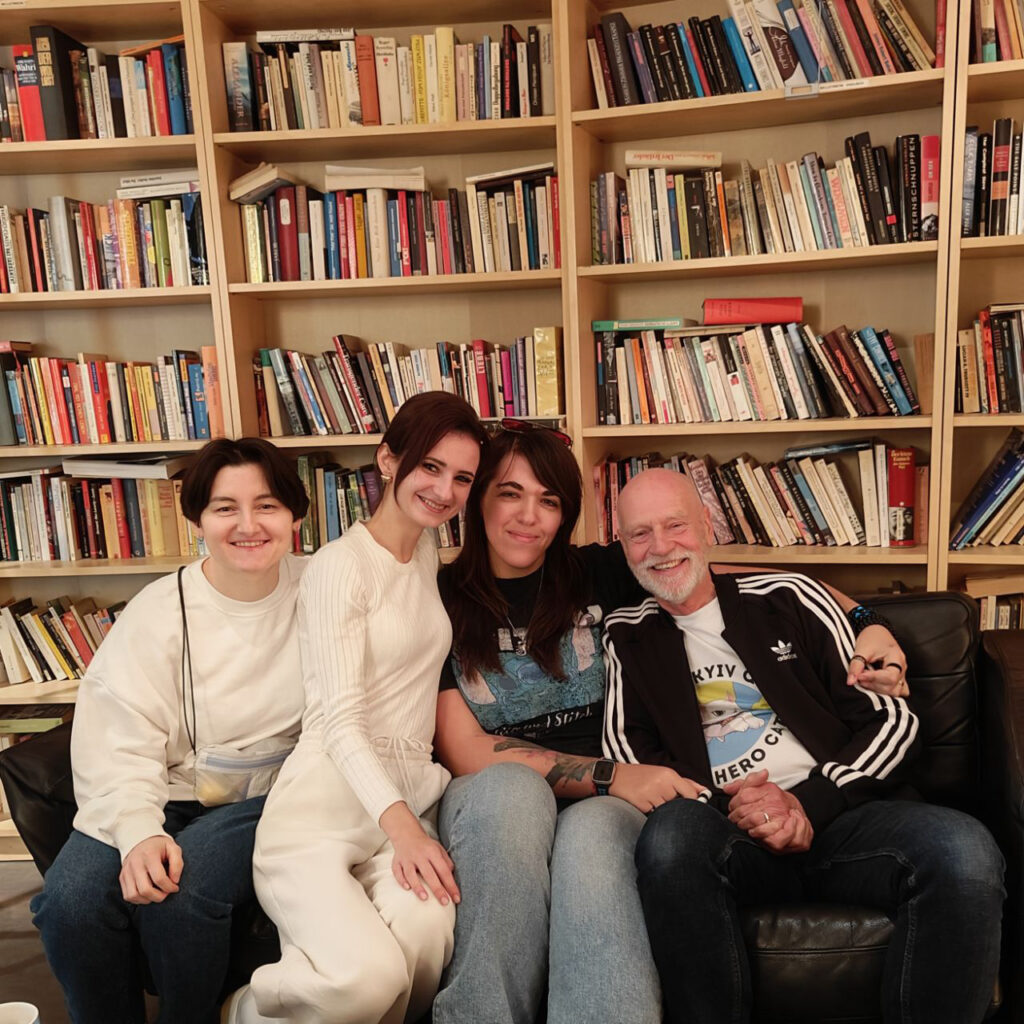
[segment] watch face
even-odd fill
[[[595,785],[607,785],[611,783],[614,775],[615,766],[614,762],[602,759],[595,762],[592,772],[592,779]]]

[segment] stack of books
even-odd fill
[[[950,550],[957,550],[985,545],[996,546],[1021,543],[1024,539],[1024,432],[1017,428],[1013,428],[957,511],[952,524],[950,536]]]
[[[268,30],[256,32],[257,51],[251,53],[245,42],[224,42],[223,55],[231,131],[344,128],[352,126],[431,124],[549,115],[555,111],[551,24],[529,25],[525,39],[513,24],[504,24],[499,39],[484,35],[480,41],[460,43],[451,27],[439,26],[432,33],[415,33],[401,43],[395,36],[374,36],[349,29]]]
[[[0,445],[54,445],[122,443],[136,441],[204,440],[226,434],[215,345],[203,346],[200,352],[180,349],[158,357],[156,363],[110,361],[105,355],[79,352],[75,359],[32,355],[33,343],[0,340],[0,369],[5,377],[0,392]]]
[[[980,311],[971,328],[958,331],[957,344],[957,373],[954,411],[958,413],[977,413],[1024,412],[1024,365],[1021,360],[1024,343],[1024,303],[1000,303],[990,305]]]
[[[971,39],[971,60],[978,63],[1020,59],[1024,54],[1024,14],[1016,0],[975,0],[972,4],[973,33]]]
[[[252,363],[261,433],[266,436],[350,434],[383,432],[407,397],[427,391],[445,391],[463,396],[482,417],[507,416],[557,417],[564,414],[561,327],[544,326],[504,347],[479,339],[460,344],[438,342],[434,347],[410,350],[398,342],[362,343],[344,334],[333,337],[333,349],[312,356],[288,349],[262,349]]]
[[[845,139],[846,155],[829,168],[816,152],[781,164],[769,158],[764,168],[755,169],[744,159],[734,175],[722,174],[721,154],[631,150],[626,152],[626,178],[607,170],[591,181],[591,261],[596,265],[662,262],[702,258],[805,252],[937,239],[940,147],[938,136],[907,135],[896,138],[894,163],[884,146],[873,146],[868,131]]]
[[[1016,121],[1008,117],[995,118],[991,132],[980,132],[977,126],[968,127],[965,138],[963,186],[961,213],[961,233],[963,237],[988,237],[1024,234],[1024,205],[1021,201],[1021,174],[1022,134]]]
[[[192,109],[183,36],[124,49],[117,55],[107,55],[78,41],[53,26],[39,25],[30,27],[31,42],[12,46],[14,69],[3,70],[0,92],[0,141],[31,142],[48,140],[130,138],[192,134],[193,130]]]
[[[716,326],[683,326],[680,319],[594,322],[598,423],[612,425],[660,423],[731,422],[918,414],[922,408],[889,330],[865,326],[851,332],[844,324],[824,334],[816,334],[809,325],[797,321]]]
[[[1018,573],[995,576],[967,576],[964,580],[964,591],[979,602],[980,629],[1019,629],[1024,627],[1024,574]]]
[[[0,204],[0,293],[88,291],[152,287],[177,287],[209,284],[205,235],[197,169],[123,177],[114,199],[93,203],[60,195],[50,197],[46,209],[30,208],[23,210]]]
[[[657,454],[622,460],[607,458],[594,468],[599,539],[605,543],[618,538],[617,499],[619,491],[633,475],[653,466],[663,466],[689,475],[710,515],[717,544],[756,544],[769,547],[806,546],[912,546],[922,542],[927,522],[928,467],[916,466],[914,448],[893,448],[870,439],[787,449],[779,461],[762,463],[746,454],[718,465],[708,456],[675,455],[666,459]],[[856,453],[862,501],[859,512],[835,456],[845,452]]]
[[[944,44],[944,21],[940,23],[934,52],[901,0],[824,0],[820,3],[794,0],[728,0],[729,17],[713,16],[656,26],[647,23],[634,32],[623,13],[604,14],[588,42],[592,76],[598,108],[777,89],[811,83],[858,79],[941,66]]]
[[[173,477],[188,463],[177,459],[157,459],[140,461],[66,459],[62,465],[48,465],[7,471],[0,474],[0,560],[34,562],[193,556],[201,553],[201,544],[193,526],[182,515],[180,507],[181,480]]]
[[[404,170],[327,166],[323,191],[293,180],[287,172],[268,164],[231,183],[229,196],[240,203],[248,282],[387,278],[497,271],[542,270],[560,267],[560,225],[557,177],[551,162],[468,177],[463,190],[449,188],[447,198],[434,199],[421,166]]]

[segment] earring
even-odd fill
[[[381,473],[381,478],[382,482],[385,486],[389,484],[392,480],[392,475],[385,473]]]

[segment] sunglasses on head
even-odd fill
[[[501,429],[514,434],[525,434],[536,430],[550,432],[568,448],[572,448],[572,439],[570,435],[562,431],[546,425],[537,423],[531,421],[512,418],[503,418],[500,422]]]

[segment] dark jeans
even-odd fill
[[[696,801],[676,799],[652,812],[637,844],[638,882],[654,955],[662,981],[667,1023],[676,1024],[744,1024],[751,1016],[750,974],[736,907],[753,902],[825,901],[880,908],[892,916],[896,926],[887,951],[881,996],[883,1017],[888,1024],[973,1024],[982,1020],[992,995],[999,959],[1003,859],[993,839],[980,823],[961,812],[922,803],[875,801],[844,813],[816,836],[808,854],[778,856],[764,849],[715,809]]]
[[[252,867],[254,834],[266,797],[209,809],[196,802],[172,801],[165,806],[165,829],[181,847],[184,865],[178,891],[159,903],[136,906],[123,901],[118,878],[122,862],[118,850],[75,830],[45,876],[43,891],[30,904],[52,970],[62,986],[72,1024],[139,1024],[145,1020],[140,947],[160,998],[159,1024],[214,1024],[218,1019],[218,1004],[228,965],[232,909],[254,898]]]

